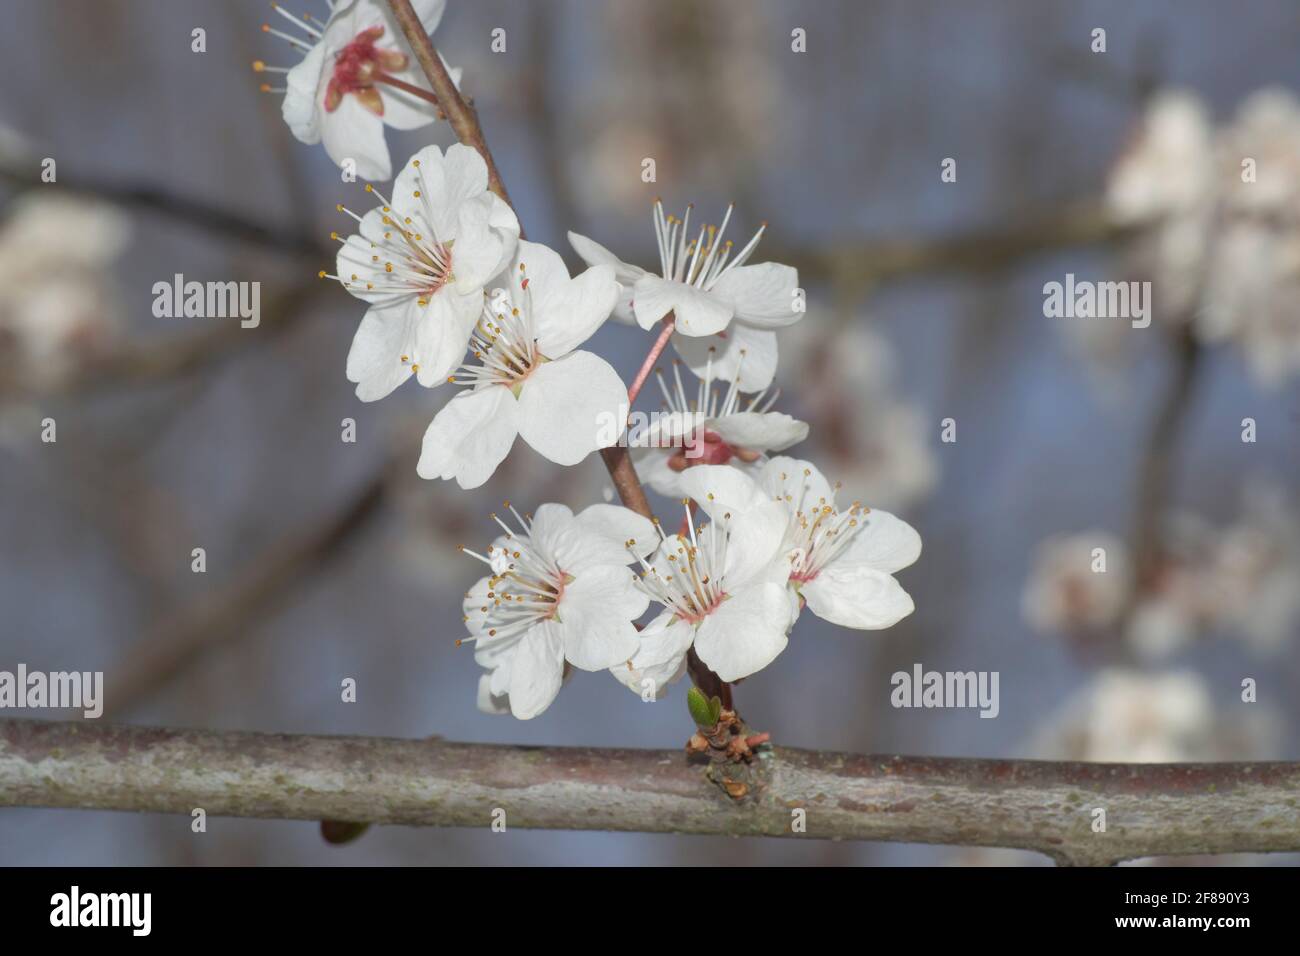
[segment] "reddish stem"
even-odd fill
[[[431,103],[438,109],[438,118],[445,120],[446,116],[436,96],[431,92],[385,73],[378,73],[372,77],[375,81],[395,88]]]
[[[646,357],[641,367],[628,390],[628,396],[629,410],[643,387],[652,369],[662,354],[670,339],[675,327],[675,316],[670,313],[663,321],[663,328]]]

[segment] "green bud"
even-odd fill
[[[714,706],[697,687],[692,686],[689,690],[687,696],[688,709],[692,718],[697,725],[705,729],[712,729],[717,724],[717,714],[720,710],[715,712]]]

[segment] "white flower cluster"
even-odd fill
[[[487,164],[473,147],[423,148],[398,173],[389,198],[367,184],[378,205],[362,215],[340,206],[358,225],[340,244],[334,279],[368,305],[347,358],[347,374],[362,401],[383,399],[410,378],[429,389],[448,383],[464,386],[437,414],[425,433],[418,474],[474,488],[489,480],[519,437],[547,459],[567,467],[623,440],[653,488],[684,499],[685,517],[674,533],[627,507],[601,503],[577,513],[551,502],[526,515],[507,504],[498,535],[482,552],[466,551],[489,568],[464,598],[465,623],[484,673],[478,694],[481,708],[528,719],[546,710],[573,669],[610,672],[639,695],[655,699],[686,672],[691,654],[723,681],[737,681],[767,666],[781,651],[802,608],[836,624],[859,629],[888,628],[914,609],[893,574],[919,558],[921,539],[905,521],[855,502],[845,506],[814,464],[770,455],[804,439],[809,426],[772,409],[778,331],[804,316],[795,268],[751,261],[766,226],[738,246],[728,236],[730,206],[716,226],[669,214],[656,200],[652,219],[660,257],[657,273],[623,261],[594,241],[570,232],[570,242],[590,268],[573,278],[555,250],[522,239],[514,211],[490,189]],[[420,98],[412,55],[385,6],[370,0],[338,0],[326,22],[279,11],[303,36],[272,29],[305,55],[286,77],[284,117],[300,140],[323,143],[335,162],[355,161],[364,178],[387,179],[391,169],[382,126],[409,129],[434,120],[437,111]],[[658,381],[670,409],[664,423],[625,439],[630,392],[611,365],[582,347],[612,314],[650,331],[671,320],[673,346],[701,383],[688,392],[679,370]],[[434,29],[444,9],[441,0],[414,3],[425,30]],[[637,623],[653,603],[659,610],[643,627]]]
[[[1300,103],[1289,90],[1262,89],[1242,101],[1231,123],[1215,128],[1207,108],[1193,93],[1167,90],[1153,98],[1133,140],[1112,171],[1107,188],[1106,205],[1115,222],[1138,228],[1140,237],[1134,249],[1133,271],[1153,281],[1160,304],[1158,315],[1166,322],[1187,323],[1204,343],[1233,342],[1241,349],[1252,375],[1265,386],[1276,386],[1300,372],[1300,177]]]

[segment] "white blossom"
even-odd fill
[[[649,602],[627,562],[651,552],[657,540],[652,522],[621,506],[595,503],[576,515],[563,504],[543,504],[533,516],[521,515],[506,503],[517,524],[515,528],[493,515],[504,532],[483,554],[465,552],[491,566],[492,573],[478,581],[465,597],[464,613],[477,662],[489,671],[479,680],[479,707],[493,713],[509,712],[519,719],[529,719],[543,712],[555,698],[569,666],[591,671],[604,670],[634,654],[638,635],[632,622],[643,614]]]
[[[512,210],[489,189],[485,162],[476,150],[456,143],[444,153],[433,145],[418,152],[398,176],[391,202],[368,186],[381,200],[381,206],[361,216],[338,206],[359,222],[359,232],[342,241],[334,277],[352,294],[369,304],[347,356],[347,375],[362,401],[374,401],[386,396],[413,374],[427,388],[443,383],[460,363],[482,315],[484,287],[509,263],[518,242],[519,224]]]
[[[0,231],[0,375],[36,388],[57,384],[75,371],[81,363],[104,351],[121,333],[121,302],[109,265],[122,253],[131,235],[128,217],[114,208],[57,194],[28,193],[15,200]]]
[[[768,452],[781,451],[807,438],[808,424],[771,409],[781,393],[765,389],[748,399],[741,399],[738,373],[720,395],[715,387],[712,365],[708,365],[694,392],[688,393],[675,361],[671,386],[658,371],[656,376],[664,401],[664,408],[646,428],[628,436],[633,460],[641,480],[662,494],[679,497],[683,494],[680,478],[686,467],[729,464],[755,477]]]
[[[279,89],[264,84],[264,91],[285,93],[282,110],[285,121],[296,138],[306,144],[322,143],[331,160],[341,166],[352,160],[357,175],[366,180],[385,181],[392,177],[392,165],[383,126],[409,131],[433,122],[438,113],[433,103],[382,80],[389,78],[414,87],[427,83],[387,3],[376,0],[325,0],[330,13],[324,22],[308,13],[298,17],[279,4],[271,4],[284,22],[285,31],[264,23],[263,31],[284,40],[304,58],[293,68],[269,66],[259,60],[254,63],[254,71],[284,74],[286,86]],[[426,33],[434,33],[445,9],[445,0],[413,0],[412,4]],[[453,82],[459,85],[460,69],[448,69]]]
[[[1053,536],[1039,545],[1022,598],[1022,607],[1025,618],[1035,630],[1045,633],[1101,631],[1116,624],[1129,599],[1133,586],[1127,547],[1115,535],[1102,531],[1088,531],[1076,534]]]
[[[892,575],[917,561],[923,546],[919,535],[910,525],[888,512],[869,508],[856,501],[843,511],[836,506],[836,490],[811,462],[780,456],[765,463],[757,480],[762,489],[784,507],[787,521],[783,551],[791,556],[789,588],[819,617],[842,626],[860,629],[881,629],[891,627],[914,610],[914,603]]]
[[[482,485],[506,456],[518,435],[550,461],[573,466],[597,448],[610,446],[618,439],[628,403],[627,389],[613,368],[602,358],[578,348],[601,326],[613,308],[620,290],[611,266],[595,266],[573,280],[558,254],[543,245],[520,240],[509,287],[487,298],[469,346],[478,364],[464,365],[451,381],[470,385],[444,406],[426,431],[418,471],[423,478],[455,478],[463,489]]]
[[[673,345],[697,376],[703,376],[711,363],[717,376],[727,379],[737,375],[741,391],[755,391],[770,386],[776,370],[777,350],[774,329],[794,324],[804,313],[796,305],[797,271],[789,266],[775,263],[747,264],[766,228],[764,223],[746,245],[733,254],[733,243],[723,238],[734,207],[728,207],[719,227],[707,224],[692,232],[690,206],[681,219],[665,214],[661,201],[655,200],[653,217],[661,269],[660,275],[620,260],[609,250],[589,238],[570,232],[568,237],[576,252],[590,265],[607,264],[615,267],[619,282],[629,288],[629,297],[621,304],[623,316],[630,314],[643,329],[651,329],[671,312],[675,317]]]

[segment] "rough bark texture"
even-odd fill
[[[505,810],[507,827],[873,840],[1024,848],[1044,852],[1059,863],[1096,865],[1156,854],[1300,851],[1300,763],[1129,765],[836,754],[777,748],[761,758],[757,785],[740,801],[727,796],[679,751],[529,747],[408,740],[205,731],[0,719],[0,806],[87,808],[188,814],[199,806],[212,815],[314,820],[340,819],[381,824],[487,827],[496,808]],[[1106,833],[1092,832],[1094,807],[1106,810]],[[806,834],[792,832],[796,809],[806,810]]]

